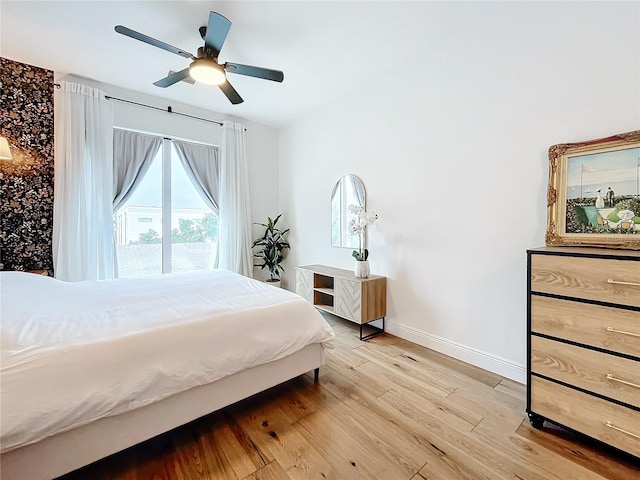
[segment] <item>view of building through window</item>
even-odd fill
[[[206,269],[213,268],[218,236],[218,217],[209,209],[193,186],[184,169],[170,140],[165,139],[145,177],[122,209],[114,215],[115,234],[119,277],[136,277],[164,273]],[[165,149],[169,152],[164,161],[169,162],[171,167],[164,169],[169,175],[163,175],[163,153]],[[163,192],[169,192],[170,205],[163,204]],[[164,232],[170,232],[170,238],[165,238]]]

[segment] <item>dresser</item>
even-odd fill
[[[384,331],[384,319],[386,315],[386,278],[382,276],[371,275],[367,278],[356,278],[353,271],[321,265],[296,266],[296,293],[310,302],[317,308],[356,323],[360,325],[360,340],[365,340]],[[381,319],[383,327],[371,326],[370,322]],[[366,325],[372,332],[364,335],[362,327]]]
[[[527,412],[534,428],[541,428],[546,420],[581,433],[640,458],[640,252],[593,248],[548,247],[528,251],[528,357]]]

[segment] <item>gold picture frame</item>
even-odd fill
[[[640,250],[640,130],[589,141],[554,145],[549,148],[549,180],[547,194],[547,228],[545,240],[547,246],[586,246],[633,249]]]

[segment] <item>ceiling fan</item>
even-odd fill
[[[166,77],[154,82],[155,86],[166,88],[180,81],[192,79],[198,82],[218,86],[233,105],[244,102],[242,98],[229,82],[226,73],[233,73],[258,78],[279,82],[283,81],[284,75],[282,71],[230,62],[218,63],[218,57],[222,48],[231,26],[231,22],[225,17],[213,11],[210,13],[207,26],[200,27],[199,32],[204,41],[204,46],[198,48],[197,56],[176,47],[120,25],[115,26],[116,32],[151,45],[192,60],[191,64],[183,70],[170,74]]]

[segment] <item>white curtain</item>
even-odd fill
[[[222,140],[220,170],[220,178],[219,250],[218,267],[234,271],[252,278],[251,232],[251,225],[250,200],[245,128],[240,124],[224,120],[222,127]]]
[[[114,166],[113,183],[113,214],[117,212],[127,201],[139,185],[148,170],[162,143],[163,138],[124,130],[115,129],[113,135],[113,162]]]
[[[112,205],[113,197],[113,116],[112,105],[106,100],[104,92],[79,84],[60,81],[61,87],[55,96],[54,189],[53,257],[55,278],[67,281],[114,278],[114,265]]]
[[[180,160],[184,168],[194,187],[208,207],[217,215],[219,215],[219,176],[220,174],[219,149],[216,147],[175,140],[172,142],[176,148]]]

